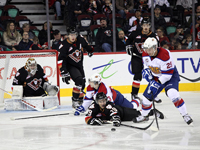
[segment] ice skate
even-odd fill
[[[140,105],[142,103],[142,99],[139,97],[137,96],[139,95],[133,94],[132,95],[132,99],[140,102]]]
[[[133,122],[136,123],[143,122],[144,121],[148,121],[149,119],[149,117],[147,116],[139,116],[135,118],[134,117]]]
[[[193,122],[193,120],[190,115],[187,114],[183,116],[185,122],[189,125]]]

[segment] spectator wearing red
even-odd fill
[[[200,49],[200,35],[199,37],[200,33],[200,16],[198,16],[195,23],[195,39],[198,44],[197,48]],[[193,27],[192,25],[190,32],[191,36],[193,33]]]
[[[159,42],[161,43],[163,41],[167,41],[169,43],[170,42],[168,38],[164,33],[164,31],[163,27],[158,27],[158,29],[156,31],[157,35],[159,38]]]
[[[109,18],[109,14],[112,14],[113,7],[112,6],[111,0],[105,0],[105,3],[102,7],[102,13],[106,15],[107,18]]]

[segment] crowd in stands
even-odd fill
[[[93,44],[96,52],[113,52],[112,44],[113,45],[112,13],[113,9],[112,0],[49,0],[50,8],[55,10],[56,18],[58,20],[62,20],[66,27],[74,26],[81,32],[86,31],[85,37],[89,43]],[[160,46],[172,50],[193,49],[192,36],[193,31],[192,30],[193,26],[192,21],[192,0],[154,0],[154,32],[158,35],[160,42]],[[0,7],[0,30],[0,51],[7,50],[13,51],[26,50],[37,50],[48,49],[48,44],[53,49],[58,49],[61,42],[67,38],[67,35],[61,35],[60,31],[54,28],[50,21],[50,43],[48,43],[47,36],[47,22],[44,22],[42,29],[40,31],[29,23],[25,23],[20,27],[19,23],[15,22],[15,18],[11,16],[10,22],[5,23],[3,16],[9,16],[8,12],[4,11],[4,7]],[[115,0],[116,28],[117,26],[116,35],[117,47],[116,51],[125,52],[126,40],[131,32],[141,29],[140,25],[143,18],[151,18],[151,0]],[[196,39],[195,48],[200,48],[200,0],[195,0],[195,41]],[[16,14],[20,16],[20,13]]]

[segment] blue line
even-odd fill
[[[103,66],[96,67],[91,70],[93,70],[103,67],[110,65],[110,62],[109,64],[101,65]],[[126,60],[124,59],[122,60],[118,60],[120,61],[113,62],[113,64],[121,61]]]

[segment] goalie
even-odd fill
[[[54,96],[58,93],[59,89],[58,86],[54,85],[52,85],[49,83],[47,78],[41,66],[38,64],[34,58],[28,58],[28,60],[26,62],[25,66],[24,66],[18,70],[13,80],[12,87],[13,90],[13,86],[18,85],[22,85],[23,87],[23,97],[28,97],[43,96],[47,96],[47,94],[50,96]]]

